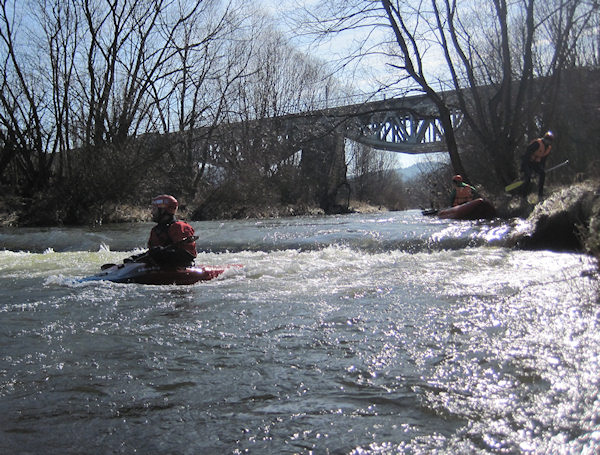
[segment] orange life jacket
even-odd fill
[[[453,206],[457,206],[473,200],[473,193],[472,189],[469,185],[463,184],[463,186],[457,187],[455,196]]]
[[[539,163],[544,158],[549,155],[552,147],[552,145],[546,145],[541,138],[539,138],[532,142],[537,142],[539,146],[535,152],[530,156],[530,161]]]
[[[167,246],[175,243],[177,247],[186,251],[195,258],[197,255],[195,242],[193,238],[194,234],[194,229],[187,223],[180,221],[176,221],[167,226],[157,225],[151,231],[148,246],[150,248],[157,246]]]

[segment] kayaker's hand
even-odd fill
[[[133,255],[123,260],[124,263],[128,263],[137,262],[139,258],[145,254],[146,253],[142,253],[142,254]]]
[[[148,252],[144,252],[139,254],[130,256],[130,257],[123,260],[124,263],[139,262],[139,260],[148,254]]]
[[[154,258],[162,253],[166,248],[161,246],[157,246],[149,249],[146,255],[152,257],[150,258]]]

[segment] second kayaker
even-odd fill
[[[452,180],[454,187],[451,194],[450,203],[452,207],[464,204],[480,197],[476,189],[472,186],[464,182],[461,175],[455,175]]]

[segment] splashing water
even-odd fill
[[[531,252],[508,249],[503,242],[514,228],[500,223],[452,222],[422,218],[416,211],[390,214],[193,224],[200,236],[198,264],[243,263],[243,268],[229,270],[216,280],[192,286],[146,286],[98,282],[80,283],[77,279],[95,273],[103,263],[115,263],[143,249],[149,225],[104,227],[100,230],[61,229],[0,232],[5,251],[0,251],[0,347],[0,451],[8,453],[353,453],[595,453],[600,446],[598,384],[600,341],[596,263],[588,257],[571,253]]]

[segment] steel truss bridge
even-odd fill
[[[306,186],[326,212],[331,212],[342,203],[337,199],[341,189],[348,185],[346,176],[345,139],[350,139],[376,149],[409,154],[421,154],[447,151],[444,134],[436,107],[424,94],[295,113],[280,116],[219,125],[214,130],[203,128],[188,132],[192,136],[188,138],[177,132],[170,139],[172,149],[174,143],[191,144],[194,159],[218,168],[236,164],[245,161],[245,151],[253,150],[255,160],[258,152],[264,154],[264,162],[273,164],[285,161],[292,157],[299,157],[300,174]],[[462,126],[462,115],[457,109],[451,113],[456,130]]]
[[[442,152],[447,151],[443,130],[436,107],[425,95],[419,95],[400,98],[395,98],[321,110],[305,115],[319,122],[339,123],[335,130],[343,132],[343,136],[376,149],[409,154],[418,154]],[[451,111],[451,119],[456,130],[462,126],[463,115],[457,108]]]
[[[342,136],[375,149],[408,154],[419,154],[447,152],[446,142],[437,107],[424,95],[416,95],[400,98],[394,98],[295,113],[273,117],[251,120],[247,124],[247,129],[268,131],[267,135],[294,143],[312,141],[319,147],[318,143],[327,136]],[[220,147],[221,136],[244,135],[244,129],[236,127],[242,123],[230,123],[218,127],[218,132],[212,141],[214,152]],[[457,109],[451,109],[451,118],[455,131],[459,131],[463,123],[463,113]],[[448,98],[453,96],[453,92],[445,92],[444,96]],[[200,128],[198,136],[203,136],[206,129]],[[297,148],[290,152],[295,153]]]

